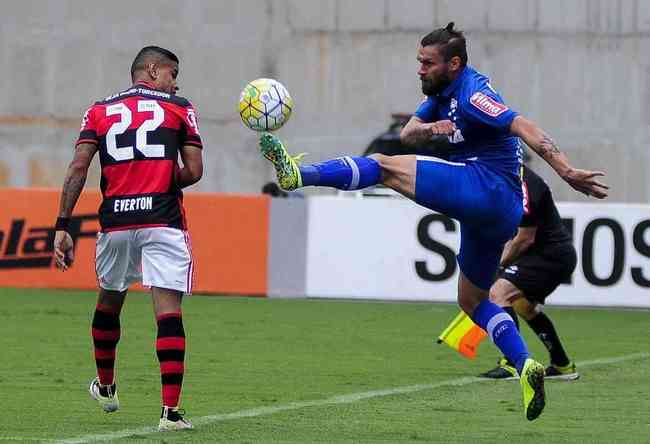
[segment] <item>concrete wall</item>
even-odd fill
[[[297,104],[293,118],[280,132],[293,150],[310,152],[310,159],[318,160],[345,153],[360,153],[370,140],[388,125],[390,112],[413,112],[421,98],[416,74],[415,53],[420,36],[452,19],[469,34],[470,62],[488,74],[512,107],[540,122],[577,166],[606,169],[614,201],[647,202],[650,195],[649,156],[650,84],[650,2],[639,0],[321,0],[123,1],[67,0],[49,1],[24,0],[3,2],[4,12],[0,18],[0,60],[3,68],[0,90],[0,186],[60,186],[83,111],[94,100],[129,86],[129,65],[138,49],[150,43],[173,48],[181,58],[180,92],[194,102],[200,114],[207,169],[205,177],[195,190],[255,193],[273,174],[257,155],[255,134],[242,127],[235,109],[239,92],[247,81],[260,76],[275,76],[287,86]],[[541,174],[550,179],[559,200],[582,200],[537,161]],[[96,186],[99,173],[94,169],[88,184]]]

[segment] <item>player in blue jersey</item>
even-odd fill
[[[447,135],[453,147],[448,160],[413,155],[354,157],[343,157],[312,165],[299,165],[274,135],[264,133],[260,140],[261,153],[274,165],[281,188],[289,190],[311,185],[332,187],[343,190],[354,190],[382,183],[425,207],[457,219],[460,223],[461,240],[458,260],[460,271],[458,287],[458,304],[485,331],[500,350],[515,366],[520,375],[525,415],[530,420],[537,418],[545,407],[544,366],[529,357],[528,350],[511,317],[488,298],[488,291],[494,280],[504,245],[516,232],[523,213],[519,137],[552,166],[555,171],[575,189],[587,195],[602,198],[606,197],[607,186],[597,180],[603,173],[574,169],[550,137],[537,125],[508,108],[485,76],[467,65],[466,37],[451,24],[436,30],[422,38],[417,57],[420,66],[418,72],[426,98],[401,132],[401,141],[407,145],[420,145],[439,135]]]

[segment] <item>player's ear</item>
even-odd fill
[[[152,79],[155,80],[158,78],[159,72],[157,64],[153,63],[151,63],[147,65],[147,71]]]
[[[448,63],[451,70],[456,71],[460,70],[462,62],[459,56],[453,56]]]

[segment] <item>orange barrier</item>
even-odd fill
[[[59,191],[39,189],[0,189],[0,286],[27,288],[96,289],[96,282],[94,268],[95,239],[98,229],[97,210],[102,197],[98,191],[83,192],[73,215],[70,232],[76,240],[75,263],[64,273],[56,269],[52,260],[53,228],[59,205]],[[192,242],[192,250],[195,261],[195,292],[263,295],[267,294],[267,260],[269,229],[269,198],[262,196],[188,193],[184,200]]]
[[[184,201],[195,260],[195,292],[266,295],[267,291],[267,260],[269,240],[269,223],[270,201],[269,196],[210,194],[186,194]]]

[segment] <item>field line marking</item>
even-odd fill
[[[303,408],[352,403],[362,400],[386,396],[418,392],[444,387],[469,385],[475,383],[493,381],[489,379],[474,377],[463,377],[455,379],[427,384],[421,384],[340,395],[317,400],[293,402],[284,405],[260,407],[224,414],[209,415],[192,419],[194,425],[204,425],[231,420],[268,415],[284,411],[297,410]],[[47,441],[53,444],[83,444],[106,441],[137,435],[146,435],[156,433],[157,427],[144,427],[140,428],[130,429],[103,434],[91,434],[78,437],[53,441]],[[613,364],[633,360],[645,359],[650,358],[650,353],[641,352],[623,356],[585,361],[576,363],[579,368]]]
[[[612,364],[631,360],[644,359],[650,357],[650,352],[640,352],[632,354],[616,357],[608,358],[604,358],[579,362],[575,364],[578,367],[587,367]]]
[[[0,441],[25,441],[40,442],[44,441],[44,439],[40,437],[39,438],[31,437],[21,437],[13,436],[15,437],[8,436],[6,437],[0,437]]]

